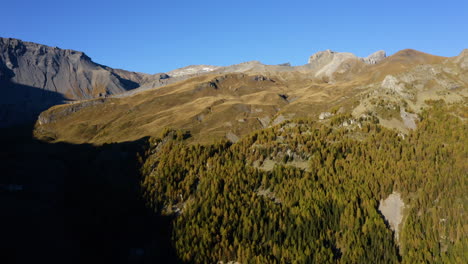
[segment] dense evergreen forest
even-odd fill
[[[463,105],[448,106],[436,100],[432,106],[421,114],[417,129],[406,135],[380,126],[377,118],[370,115],[356,120],[349,115],[338,115],[326,121],[292,120],[270,128],[254,132],[237,143],[222,142],[210,145],[199,145],[191,143],[187,132],[166,130],[160,138],[150,140],[150,146],[140,158],[142,178],[141,183],[143,195],[148,206],[159,214],[173,216],[171,239],[179,259],[188,263],[213,263],[234,261],[245,263],[468,263],[468,146],[467,107]],[[404,215],[398,240],[378,210],[379,202],[394,191],[401,193],[405,204]]]

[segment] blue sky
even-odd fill
[[[277,64],[287,62],[297,65],[305,64],[309,56],[318,51],[328,49],[351,52],[364,57],[377,50],[384,49],[389,55],[401,49],[410,48],[442,56],[455,56],[463,49],[468,47],[468,1],[457,0],[433,1],[399,1],[299,1],[295,0],[283,1],[246,1],[242,0],[236,1],[152,1],[84,0],[78,1],[30,0],[16,1],[3,1],[0,7],[2,20],[0,36],[20,39],[58,47],[83,51],[96,62],[117,68],[148,73],[166,72],[173,69],[193,64],[229,65],[251,60],[258,60],[268,64]]]

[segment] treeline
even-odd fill
[[[468,263],[467,189],[468,124],[452,113],[459,111],[461,106],[449,107],[440,102],[435,102],[432,108],[422,113],[418,129],[405,136],[379,126],[377,118],[353,119],[348,115],[339,115],[326,122],[316,122],[308,120],[293,120],[274,127],[255,132],[235,144],[224,142],[205,146],[186,144],[184,133],[167,130],[161,139],[152,139],[142,167],[144,196],[149,206],[160,213],[175,215],[172,239],[179,258],[188,263],[212,263],[234,261],[248,263]],[[405,202],[405,215],[398,242],[378,210],[379,201],[395,191],[400,192]],[[295,162],[307,162],[309,168],[304,170],[294,166]],[[274,162],[275,166],[270,170],[263,169],[262,164],[267,161]]]

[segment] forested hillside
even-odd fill
[[[233,144],[225,142],[209,145],[191,144],[187,132],[166,130],[160,138],[150,140],[151,145],[142,159],[142,190],[148,205],[159,214],[174,216],[172,242],[181,260],[190,263],[211,263],[235,261],[244,263],[468,263],[468,218],[466,214],[468,203],[468,168],[467,107],[461,104],[448,106],[440,101],[433,101],[430,108],[421,113],[417,129],[407,135],[379,126],[377,118],[370,115],[355,120],[351,115],[337,115],[325,121],[291,120],[270,128],[257,131]],[[404,215],[398,240],[378,210],[379,201],[395,191],[401,193],[405,204]]]

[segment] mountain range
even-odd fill
[[[0,78],[2,93],[0,108],[0,123],[3,127],[36,121],[35,136],[55,141],[89,142],[98,143],[132,140],[146,136],[157,135],[167,127],[191,130],[195,141],[206,142],[222,138],[234,141],[253,130],[267,127],[288,119],[302,117],[318,117],[333,108],[342,112],[349,112],[358,117],[368,113],[378,116],[382,124],[405,132],[413,127],[419,111],[424,108],[426,100],[444,99],[450,102],[463,101],[467,95],[467,50],[462,51],[459,56],[448,58],[428,54],[413,50],[403,50],[387,57],[385,51],[378,51],[364,58],[345,52],[323,51],[313,54],[303,66],[293,66],[289,64],[265,65],[258,61],[251,61],[229,66],[193,65],[165,73],[147,74],[115,69],[95,63],[82,52],[57,48],[14,39],[0,38]]]
[[[164,73],[148,74],[115,69],[94,62],[82,52],[51,47],[9,38],[0,38],[0,158],[0,209],[5,228],[0,240],[2,263],[30,263],[36,261],[52,263],[418,263],[467,263],[468,244],[466,233],[467,187],[468,49],[453,57],[443,57],[407,49],[388,56],[383,50],[365,57],[359,57],[347,52],[321,51],[310,56],[305,65],[293,66],[288,63],[268,66],[256,60],[228,66],[192,65]]]
[[[360,58],[350,53],[327,50],[313,54],[303,66],[293,66],[289,64],[265,65],[258,61],[251,61],[229,66],[193,65],[165,73],[151,74],[138,73],[115,69],[95,63],[82,52],[60,49],[14,39],[4,39],[0,40],[0,72],[3,94],[1,108],[2,126],[36,120],[35,135],[39,138],[55,141],[106,143],[133,140],[146,136],[157,135],[166,128],[189,129],[195,142],[209,142],[223,138],[234,141],[253,130],[267,127],[292,118],[308,117],[317,118],[332,115],[331,111],[352,113],[356,117],[367,115],[376,115],[384,126],[395,128],[405,133],[416,125],[417,115],[426,105],[425,101],[443,99],[449,102],[464,101],[467,95],[467,50],[452,58],[436,56],[413,50],[403,50],[387,57],[384,51],[378,51],[365,58]]]

